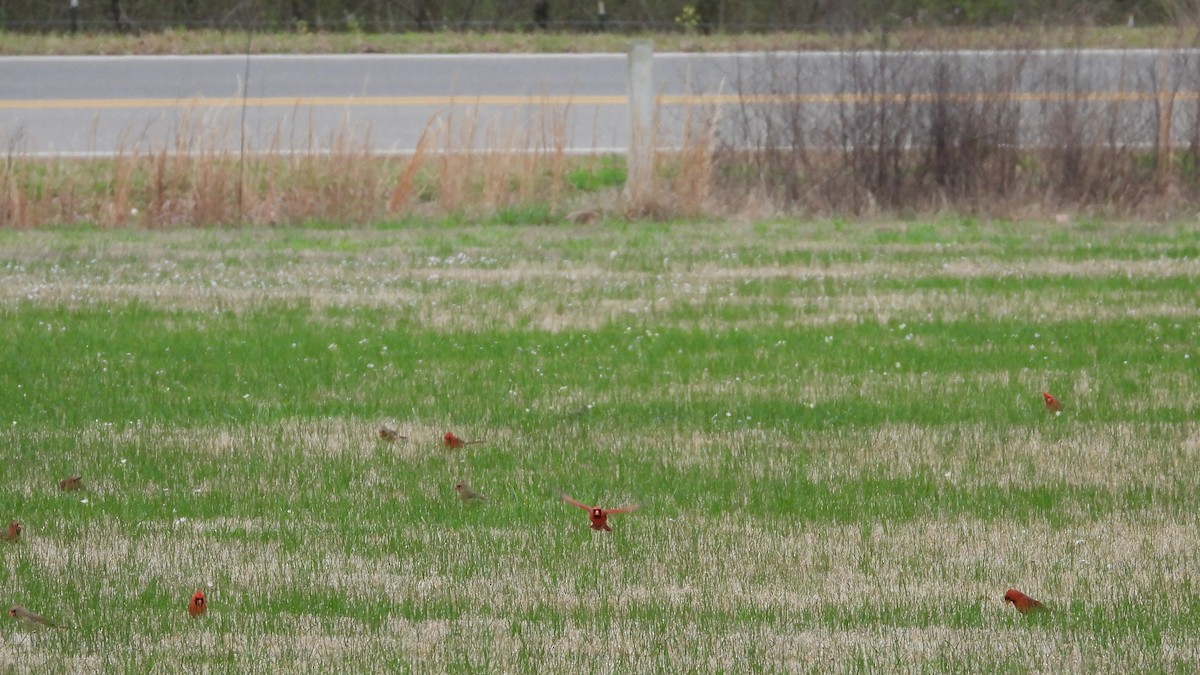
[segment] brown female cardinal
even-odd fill
[[[58,481],[58,489],[63,492],[80,490],[82,487],[81,476],[72,476]]]
[[[611,532],[612,528],[607,524],[607,519],[610,514],[626,513],[634,511],[639,507],[636,505],[629,505],[611,509],[603,509],[599,507],[590,506],[583,504],[564,493],[560,493],[561,499],[566,502],[584,510],[589,512],[590,524],[590,528],[594,530]]]
[[[457,436],[453,433],[448,431],[444,434],[443,439],[444,445],[449,448],[460,448],[465,445],[483,443],[483,440],[479,440],[465,441]]]
[[[1004,597],[1004,601],[1013,604],[1017,611],[1024,615],[1032,613],[1047,611],[1047,609],[1042,603],[1018,590],[1009,588]]]
[[[405,440],[406,437],[399,435],[397,427],[385,423],[380,426],[377,432],[380,439],[390,442],[395,442],[399,440]]]
[[[24,621],[52,627],[56,627],[57,624],[43,616],[30,611],[18,604],[14,604],[10,609],[8,613],[10,617],[19,619]]]
[[[475,491],[464,481],[459,481],[454,484],[453,488],[457,493],[461,501],[468,504],[486,500],[483,496]]]
[[[207,608],[207,604],[205,595],[202,590],[197,589],[191,598],[188,604],[188,612],[193,618],[204,614]]]

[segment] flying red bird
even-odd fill
[[[205,594],[201,590],[197,589],[191,598],[188,605],[188,612],[192,617],[196,617],[205,613],[207,606]]]
[[[465,445],[483,443],[485,440],[478,440],[466,441],[461,439],[451,432],[447,431],[443,437],[444,445],[449,448],[460,448]]]
[[[1046,409],[1053,413],[1061,412],[1062,408],[1061,404],[1054,396],[1047,392],[1041,392],[1044,399]]]
[[[4,541],[12,543],[15,543],[19,538],[23,529],[22,525],[16,521],[12,521],[9,525],[7,533],[3,537]]]
[[[1039,612],[1047,611],[1047,608],[1039,601],[1015,589],[1009,588],[1004,597],[1004,601],[1013,604],[1017,611],[1023,615]]]
[[[608,525],[607,520],[610,514],[626,513],[634,511],[639,507],[636,505],[628,505],[613,509],[603,509],[599,507],[589,506],[582,503],[563,493],[560,494],[561,499],[566,502],[584,510],[589,512],[590,524],[590,528],[597,531],[604,531],[613,532],[612,528]]]

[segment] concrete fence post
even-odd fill
[[[1167,183],[1172,161],[1173,147],[1173,108],[1175,100],[1175,88],[1171,80],[1171,71],[1167,49],[1160,49],[1155,76],[1157,81],[1156,104],[1158,115],[1156,141],[1156,165],[1159,189],[1164,190]]]
[[[631,205],[637,205],[645,196],[653,193],[654,133],[653,125],[654,99],[652,66],[653,56],[653,43],[648,40],[636,40],[631,42],[628,57],[628,70],[627,93],[631,121],[629,147],[627,154],[627,174],[625,196]]]

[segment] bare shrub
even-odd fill
[[[909,191],[906,179],[909,173],[905,162],[916,128],[919,112],[915,95],[916,90],[910,54],[880,52],[848,53],[842,58],[850,59],[847,73],[837,85],[836,126],[827,136],[839,151],[844,179],[837,194],[845,200],[843,207],[855,213],[903,206]]]
[[[1176,97],[1176,112],[1172,119],[1172,131],[1180,136],[1182,150],[1175,158],[1177,165],[1177,175],[1180,183],[1189,187],[1193,190],[1200,188],[1200,96],[1195,94],[1200,91],[1200,56],[1194,50],[1177,55],[1173,61],[1173,70],[1179,74],[1180,80],[1179,87],[1182,91],[1191,93],[1190,97]]]
[[[917,174],[924,178],[922,187],[932,192],[937,202],[967,207],[1007,200],[1014,188],[1019,157],[1019,132],[1021,112],[1016,91],[1023,61],[996,63],[980,58],[964,59],[935,54],[929,57],[931,67],[926,68],[928,100],[919,107],[924,117],[920,120],[917,144],[921,148]]]
[[[773,53],[763,54],[761,61],[747,63],[740,59],[731,79],[740,95],[729,119],[721,128],[716,158],[726,182],[788,205],[802,203],[810,192],[810,178],[815,176],[810,136],[816,124],[819,105],[810,105],[802,95],[815,74],[803,63]]]
[[[741,68],[734,78],[740,101],[722,127],[716,171],[724,187],[763,194],[787,210],[823,213],[872,213],[948,208],[1000,215],[1028,212],[1028,207],[1128,213],[1183,199],[1181,172],[1194,186],[1200,149],[1200,105],[1196,101],[1200,83],[1193,52],[1131,52],[1114,68],[1099,68],[1082,52],[1047,52],[1022,49],[996,55],[947,52],[844,51],[836,55],[778,55],[761,61],[757,70]],[[1185,137],[1189,148],[1177,162],[1174,148]]]

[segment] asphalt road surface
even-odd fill
[[[552,55],[429,55],[57,57],[0,57],[0,139],[8,153],[64,155],[245,149],[256,152],[306,152],[351,147],[382,153],[412,153],[424,135],[427,149],[561,148],[570,152],[622,151],[628,144],[631,123],[626,97],[628,62],[624,54]],[[804,127],[809,143],[844,143],[847,126],[869,126],[897,113],[928,126],[939,103],[980,114],[1010,114],[1021,143],[1047,143],[1060,133],[1119,134],[1122,143],[1151,144],[1165,123],[1176,143],[1188,143],[1200,125],[1196,110],[1200,80],[1200,53],[1194,50],[892,52],[888,53],[655,54],[653,74],[658,104],[659,145],[677,145],[689,121],[716,120],[719,137],[732,146],[797,143],[797,132],[779,135],[778,126]]]

